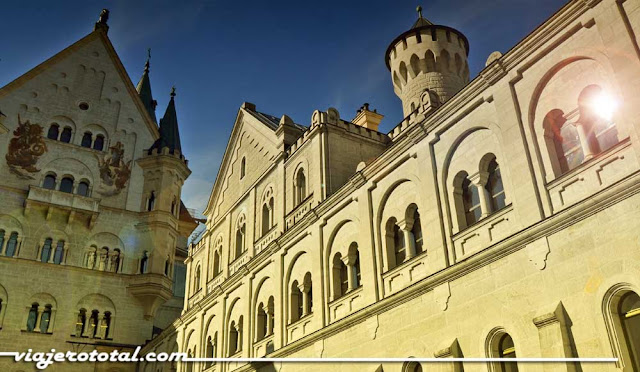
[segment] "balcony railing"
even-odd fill
[[[285,223],[285,227],[287,230],[292,227],[312,209],[314,205],[314,201],[313,194],[311,194],[305,199],[295,208],[286,216]]]
[[[255,253],[257,254],[264,250],[270,243],[280,236],[280,231],[278,230],[276,225],[271,228],[268,232],[261,237],[254,243]]]
[[[43,204],[49,204],[64,208],[78,210],[93,213],[97,213],[99,209],[99,199],[64,192],[60,191],[47,189],[35,186],[30,186],[27,201],[37,202]]]

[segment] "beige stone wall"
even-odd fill
[[[181,312],[182,298],[174,297],[158,313],[157,319],[147,317],[147,307],[128,290],[133,284],[144,285],[147,279],[139,274],[143,250],[152,254],[158,246],[171,253],[171,265],[176,246],[185,244],[177,229],[177,216],[164,216],[170,227],[159,233],[157,227],[149,227],[143,194],[158,174],[145,176],[138,162],[157,137],[156,125],[147,118],[135,91],[112,46],[102,31],[95,31],[0,90],[0,106],[6,115],[3,122],[10,132],[0,135],[0,172],[3,176],[0,186],[0,229],[4,234],[0,264],[0,348],[4,351],[49,351],[53,348],[59,351],[130,350],[150,339],[154,326],[167,327]],[[43,138],[46,149],[31,171],[16,172],[10,169],[7,157],[16,127],[25,121],[42,126],[45,137],[51,124],[72,128],[70,143]],[[131,176],[119,192],[105,187],[99,167],[100,162],[111,155],[110,147],[123,144],[123,161],[131,167]],[[112,320],[110,337],[76,337],[76,323],[80,308],[87,309],[87,319],[93,310],[98,310],[100,319],[109,311]],[[40,311],[51,304],[53,316],[46,334],[26,331],[28,313],[32,303],[38,303]],[[136,365],[98,366],[77,363],[49,366],[52,371],[85,371],[89,368],[101,371],[135,371]],[[53,251],[48,262],[41,262],[44,243],[47,238],[52,238],[52,251],[60,240],[64,243],[64,255],[60,265],[53,262]],[[163,189],[171,189],[179,204],[183,176],[177,177],[178,171],[165,169]],[[100,263],[100,250],[107,246],[111,257],[118,250],[121,254],[119,267],[112,272]],[[86,131],[105,136],[104,148],[100,150],[80,146]],[[8,358],[1,358],[0,371],[30,370],[34,366],[15,364]],[[13,232],[19,235],[14,257],[6,257],[7,240]],[[65,175],[74,178],[73,194],[58,191],[61,180]],[[56,173],[56,191],[42,188],[45,175]],[[92,246],[98,249],[94,269],[88,268],[88,253]],[[90,186],[88,196],[77,195],[80,181],[88,181]],[[168,202],[162,196],[157,201],[164,210],[169,208]],[[163,283],[169,286],[173,278],[171,267],[168,278],[162,277]]]
[[[497,339],[505,332],[512,336],[518,357],[620,357],[620,363],[598,364],[583,363],[579,368],[558,364],[525,363],[518,366],[519,371],[632,371],[620,330],[615,326],[616,298],[626,291],[640,292],[640,264],[638,220],[640,197],[640,144],[636,122],[640,73],[635,35],[639,0],[594,2],[572,1],[437,110],[428,113],[421,110],[388,135],[393,145],[344,184],[283,229],[281,234],[257,254],[223,269],[223,274],[203,284],[204,290],[188,299],[183,314],[173,330],[153,342],[144,350],[151,351],[175,335],[179,349],[204,358],[209,337],[217,339],[215,356],[272,357],[494,357]],[[617,142],[573,169],[556,174],[545,134],[544,118],[551,109],[577,110],[580,91],[595,83],[619,104],[613,113]],[[505,192],[505,206],[498,210],[483,204],[480,221],[468,224],[458,198],[462,174],[483,186],[489,159],[494,157],[499,166]],[[212,366],[211,371],[323,371],[329,368],[339,371],[380,371],[380,364],[309,364],[287,363],[265,366],[231,363]],[[397,266],[387,231],[388,221],[395,221],[410,242],[415,208],[419,211],[424,251]],[[336,253],[347,257],[354,242],[358,247],[362,285],[337,298],[333,260]],[[288,155],[283,186],[288,206],[293,197],[287,190],[294,181],[288,170],[303,161],[304,149],[322,148],[322,136],[303,138]],[[274,296],[274,333],[258,340],[258,305]],[[313,305],[300,320],[291,316],[297,309],[290,295],[309,273],[312,280],[299,290],[312,293]],[[230,325],[242,322],[241,351],[230,351]],[[482,363],[465,363],[464,371],[495,371],[498,367]],[[423,365],[424,370],[461,371],[459,364]],[[209,254],[203,245],[187,260],[189,267]],[[216,224],[215,233],[227,231],[235,212],[229,212],[230,220]],[[383,371],[406,371],[400,363],[382,364]],[[324,180],[322,172],[308,184],[315,191]],[[311,168],[323,165],[313,162],[321,153],[308,159]],[[312,121],[311,132],[323,128]],[[193,370],[205,370],[201,362]]]

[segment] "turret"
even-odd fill
[[[145,307],[145,315],[152,318],[157,307],[172,296],[172,274],[176,245],[180,235],[181,189],[190,172],[187,161],[181,152],[181,148],[175,104],[175,88],[172,88],[171,97],[165,113],[160,122],[159,137],[137,162],[142,169],[144,178],[143,195],[140,208],[146,219],[145,223],[141,223],[136,227],[148,232],[148,240],[142,246],[144,250],[140,257],[138,275],[129,288],[130,292],[141,300]]]
[[[395,93],[402,101],[404,116],[408,116],[419,107],[421,94],[428,90],[437,97],[438,103],[444,103],[469,82],[469,70],[467,60],[469,46],[466,37],[460,32],[450,27],[434,24],[422,16],[422,7],[417,7],[418,19],[411,28],[394,39],[387,49],[385,56],[387,66],[390,70]]]
[[[154,122],[157,122],[155,111],[157,104],[156,100],[153,99],[149,75],[150,67],[150,49],[148,49],[148,53],[147,58],[144,69],[143,74],[136,87],[139,96],[146,110]]]

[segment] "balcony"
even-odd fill
[[[276,225],[271,228],[266,234],[261,237],[254,243],[255,253],[256,255],[261,252],[273,241],[280,236],[280,231],[278,230]]]
[[[215,289],[215,288],[219,286],[224,282],[225,278],[224,274],[221,272],[219,273],[207,283],[207,294],[212,293]]]
[[[594,194],[627,176],[633,173],[638,167],[637,160],[628,139],[619,143],[608,150],[587,161],[549,183],[547,187],[551,200],[553,212],[556,213]]]
[[[311,194],[305,199],[295,208],[286,216],[285,222],[285,226],[286,230],[290,229],[292,227],[310,211],[314,208],[314,201],[313,194]]]
[[[236,272],[243,266],[250,261],[251,257],[246,250],[242,255],[229,264],[229,276],[233,275]]]
[[[385,296],[389,296],[428,276],[428,252],[423,252],[419,254],[388,271],[382,275],[385,289]]]
[[[330,322],[334,322],[347,316],[356,311],[360,309],[364,306],[363,291],[362,286],[361,286],[336,299],[329,303],[330,318]]]
[[[453,236],[453,242],[455,253],[455,261],[458,262],[465,259],[470,256],[510,235],[515,230],[514,221],[514,215],[512,203],[510,204],[500,210],[482,219],[478,222]]]
[[[310,313],[295,322],[291,324],[287,325],[287,336],[288,343],[292,343],[308,334],[313,332],[312,325],[313,317],[313,313]]]
[[[73,194],[44,188],[35,186],[30,186],[25,205],[25,214],[29,213],[35,206],[42,206],[46,207],[46,215],[47,221],[55,211],[68,213],[68,223],[71,223],[79,215],[89,216],[88,221],[89,227],[92,228],[99,213],[99,209],[100,199]]]

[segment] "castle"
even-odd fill
[[[178,349],[193,358],[418,357],[427,358],[486,357],[503,361],[422,363],[369,362],[365,363],[235,362],[141,363],[142,371],[369,371],[373,372],[460,371],[560,371],[567,372],[640,371],[640,141],[637,120],[640,103],[640,0],[572,0],[508,52],[489,55],[485,68],[471,82],[467,62],[469,43],[460,31],[430,22],[420,14],[415,24],[392,41],[384,55],[394,91],[401,100],[405,118],[387,134],[377,131],[382,115],[365,104],[349,119],[333,108],[313,112],[309,125],[299,125],[286,115],[272,116],[249,102],[240,107],[206,210],[206,230],[188,252],[185,304],[181,317],[142,350],[146,353]],[[512,357],[551,358],[618,358],[616,363],[510,363],[503,360]]]
[[[188,236],[198,224],[181,203],[181,188],[191,171],[181,150],[174,91],[162,119],[157,123],[149,75],[149,59],[137,87],[133,85],[108,37],[108,12],[104,10],[91,33],[0,89],[0,171],[2,175],[0,213],[0,351],[90,351],[133,350],[167,327],[180,315],[183,299]],[[65,363],[48,367],[53,371],[136,371],[136,364],[109,365],[102,363]],[[33,365],[18,364],[4,356],[0,361],[0,371],[33,370]]]

